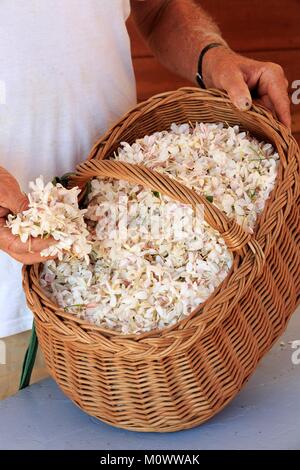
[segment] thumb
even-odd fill
[[[9,207],[10,211],[16,214],[25,210],[28,209],[29,203],[27,196],[20,191],[18,191],[10,201]]]
[[[228,94],[230,99],[235,106],[241,111],[245,111],[251,108],[252,104],[252,98],[248,87],[244,79],[242,72],[237,68],[233,73],[224,75],[222,82],[222,87]]]
[[[8,215],[10,211],[6,208],[0,206],[0,218],[6,217]]]
[[[29,202],[27,196],[22,192],[18,182],[10,172],[0,166],[0,197],[1,217],[3,217],[5,213],[5,209],[11,212],[16,213],[22,212],[28,208],[28,204]]]

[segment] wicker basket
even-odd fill
[[[23,282],[28,304],[34,314],[38,337],[50,373],[68,397],[88,413],[110,424],[131,430],[164,432],[180,430],[196,426],[220,411],[238,392],[255,369],[259,361],[286,327],[288,319],[297,306],[300,292],[300,245],[299,148],[288,130],[261,107],[254,107],[248,112],[241,112],[234,108],[225,94],[218,91],[204,91],[192,88],[185,88],[172,92],[157,95],[133,109],[96,143],[89,156],[88,161],[78,167],[74,184],[83,184],[93,175],[121,178],[150,187],[183,202],[205,204],[205,220],[221,233],[234,256],[233,267],[225,280],[209,299],[184,320],[173,327],[136,336],[126,336],[86,323],[65,312],[49,301],[39,286],[39,265],[23,267]],[[144,167],[103,160],[110,157],[122,141],[132,142],[137,138],[158,130],[167,129],[172,122],[182,123],[187,121],[226,122],[232,125],[237,124],[259,138],[270,142],[277,148],[281,162],[276,186],[257,224],[255,234],[251,237],[204,198],[177,182]]]

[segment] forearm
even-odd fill
[[[245,57],[233,52],[222,38],[217,26],[209,16],[200,6],[202,0],[131,0],[132,12],[136,23],[151,48],[162,64],[176,73],[190,80],[195,81],[199,53],[209,43],[218,42],[228,46],[210,49],[205,55],[202,71],[205,87],[225,90],[237,108],[244,111],[250,108],[252,101],[251,92],[253,91],[263,105],[270,109],[285,124],[290,128],[291,122],[289,97],[287,91],[288,83],[283,70],[281,66],[268,62],[261,62]]]
[[[208,44],[212,42],[220,42],[226,44],[218,27],[207,13],[200,6],[201,0],[166,0],[163,2],[160,0],[151,0],[151,6],[146,7],[147,2],[133,0],[133,14],[135,21],[156,57],[166,66],[174,72],[194,82],[197,69],[197,63],[200,51]]]

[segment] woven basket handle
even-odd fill
[[[204,197],[174,179],[155,171],[151,170],[145,166],[110,160],[91,160],[78,165],[76,169],[76,174],[70,178],[70,182],[71,186],[77,185],[82,188],[91,177],[106,177],[124,180],[134,184],[138,184],[150,189],[157,191],[175,200],[185,204],[189,204],[194,207],[198,204],[204,205],[204,219],[211,227],[219,232],[223,238],[229,250],[234,251],[243,251],[243,248],[248,244],[253,252],[257,251],[256,246],[257,244],[251,235],[247,233],[234,221],[227,218],[216,206],[211,203]]]

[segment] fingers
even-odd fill
[[[27,196],[19,191],[10,191],[10,192],[7,196],[6,194],[5,200],[1,201],[1,209],[7,210],[7,213],[11,212],[15,214],[17,214],[24,211],[28,209],[29,203]],[[0,217],[2,217],[3,216],[0,211]]]
[[[29,205],[29,202],[27,196],[23,194],[19,194],[15,192],[11,192],[10,196],[4,195],[6,196],[3,201],[2,197],[1,200],[0,217],[6,216],[8,213],[12,213],[17,214],[24,211],[28,209]]]
[[[0,166],[0,204],[1,208],[7,209],[11,212],[16,213],[22,212],[28,208],[28,200],[26,195],[22,192],[18,183],[16,179],[6,170]]]
[[[290,128],[291,126],[291,119],[290,100],[288,94],[288,82],[281,66],[277,64],[267,62],[267,63],[244,58],[241,58],[241,69],[247,77],[247,82],[251,90],[252,89],[257,90],[258,97],[266,107],[272,111],[283,124]]]
[[[234,66],[229,73],[225,72],[220,78],[220,82],[222,87],[228,94],[232,102],[236,107],[242,111],[245,111],[251,108],[252,100],[250,92],[243,75],[239,68]]]
[[[12,253],[16,255],[27,255],[31,256],[36,255],[40,256],[40,252],[45,249],[57,242],[52,238],[43,239],[39,237],[37,238],[32,238],[24,244],[19,237],[12,234],[10,229],[6,226],[6,222],[4,218],[0,218],[0,249],[1,249],[9,254]],[[45,260],[44,256],[42,259]]]
[[[46,262],[48,260],[55,259],[55,257],[43,257],[39,254],[35,253],[33,254],[29,253],[19,254],[10,252],[6,254],[8,254],[17,261],[23,264],[28,265],[34,264],[42,262]]]
[[[264,105],[274,113],[282,123],[291,129],[291,119],[290,100],[288,94],[288,83],[283,70],[280,65],[268,62],[261,62],[241,56],[223,48],[215,48],[216,52],[210,55],[206,63],[207,75],[210,79],[210,83],[214,86],[225,90],[236,107],[241,110],[246,110],[251,107],[252,101],[250,90],[257,92],[258,97]]]
[[[16,214],[24,211],[28,209],[29,202],[27,196],[20,192],[20,193],[15,194],[15,197],[10,201],[10,205],[9,209],[14,213]]]
[[[39,237],[35,238],[31,237],[30,242],[28,240],[27,244],[30,249],[31,252],[35,252],[39,253],[50,246],[57,243],[58,242],[51,237],[47,238],[43,238]],[[18,245],[23,248],[22,251],[23,253],[24,249],[24,243],[20,241],[21,245]]]
[[[291,128],[291,119],[290,100],[288,94],[288,83],[280,66],[276,67],[275,64],[270,64],[273,66],[266,74],[266,79],[263,74],[261,80],[268,80],[266,86],[268,91],[268,95],[271,102],[275,110],[279,120],[288,127]]]
[[[28,200],[25,194],[22,193],[19,185],[15,178],[6,170],[0,166],[0,249],[4,251],[18,261],[25,264],[32,264],[40,262],[44,262],[49,259],[53,259],[56,257],[45,257],[41,256],[40,252],[57,242],[51,237],[42,239],[41,237],[35,238],[32,237],[24,244],[19,237],[12,234],[11,230],[7,227],[5,218],[10,212],[17,213],[24,211],[28,208]]]
[[[10,211],[7,209],[3,207],[0,207],[0,217],[6,217],[9,213]]]
[[[266,108],[270,110],[275,117],[277,117],[275,108],[268,95],[265,95],[260,98],[255,100],[255,104],[256,103],[263,105]]]
[[[205,81],[210,86],[222,89],[227,92],[234,105],[239,109],[243,111],[250,109],[252,104],[252,98],[250,92],[240,65],[241,57],[236,54],[227,48],[220,47],[214,49],[206,56],[203,69]]]

